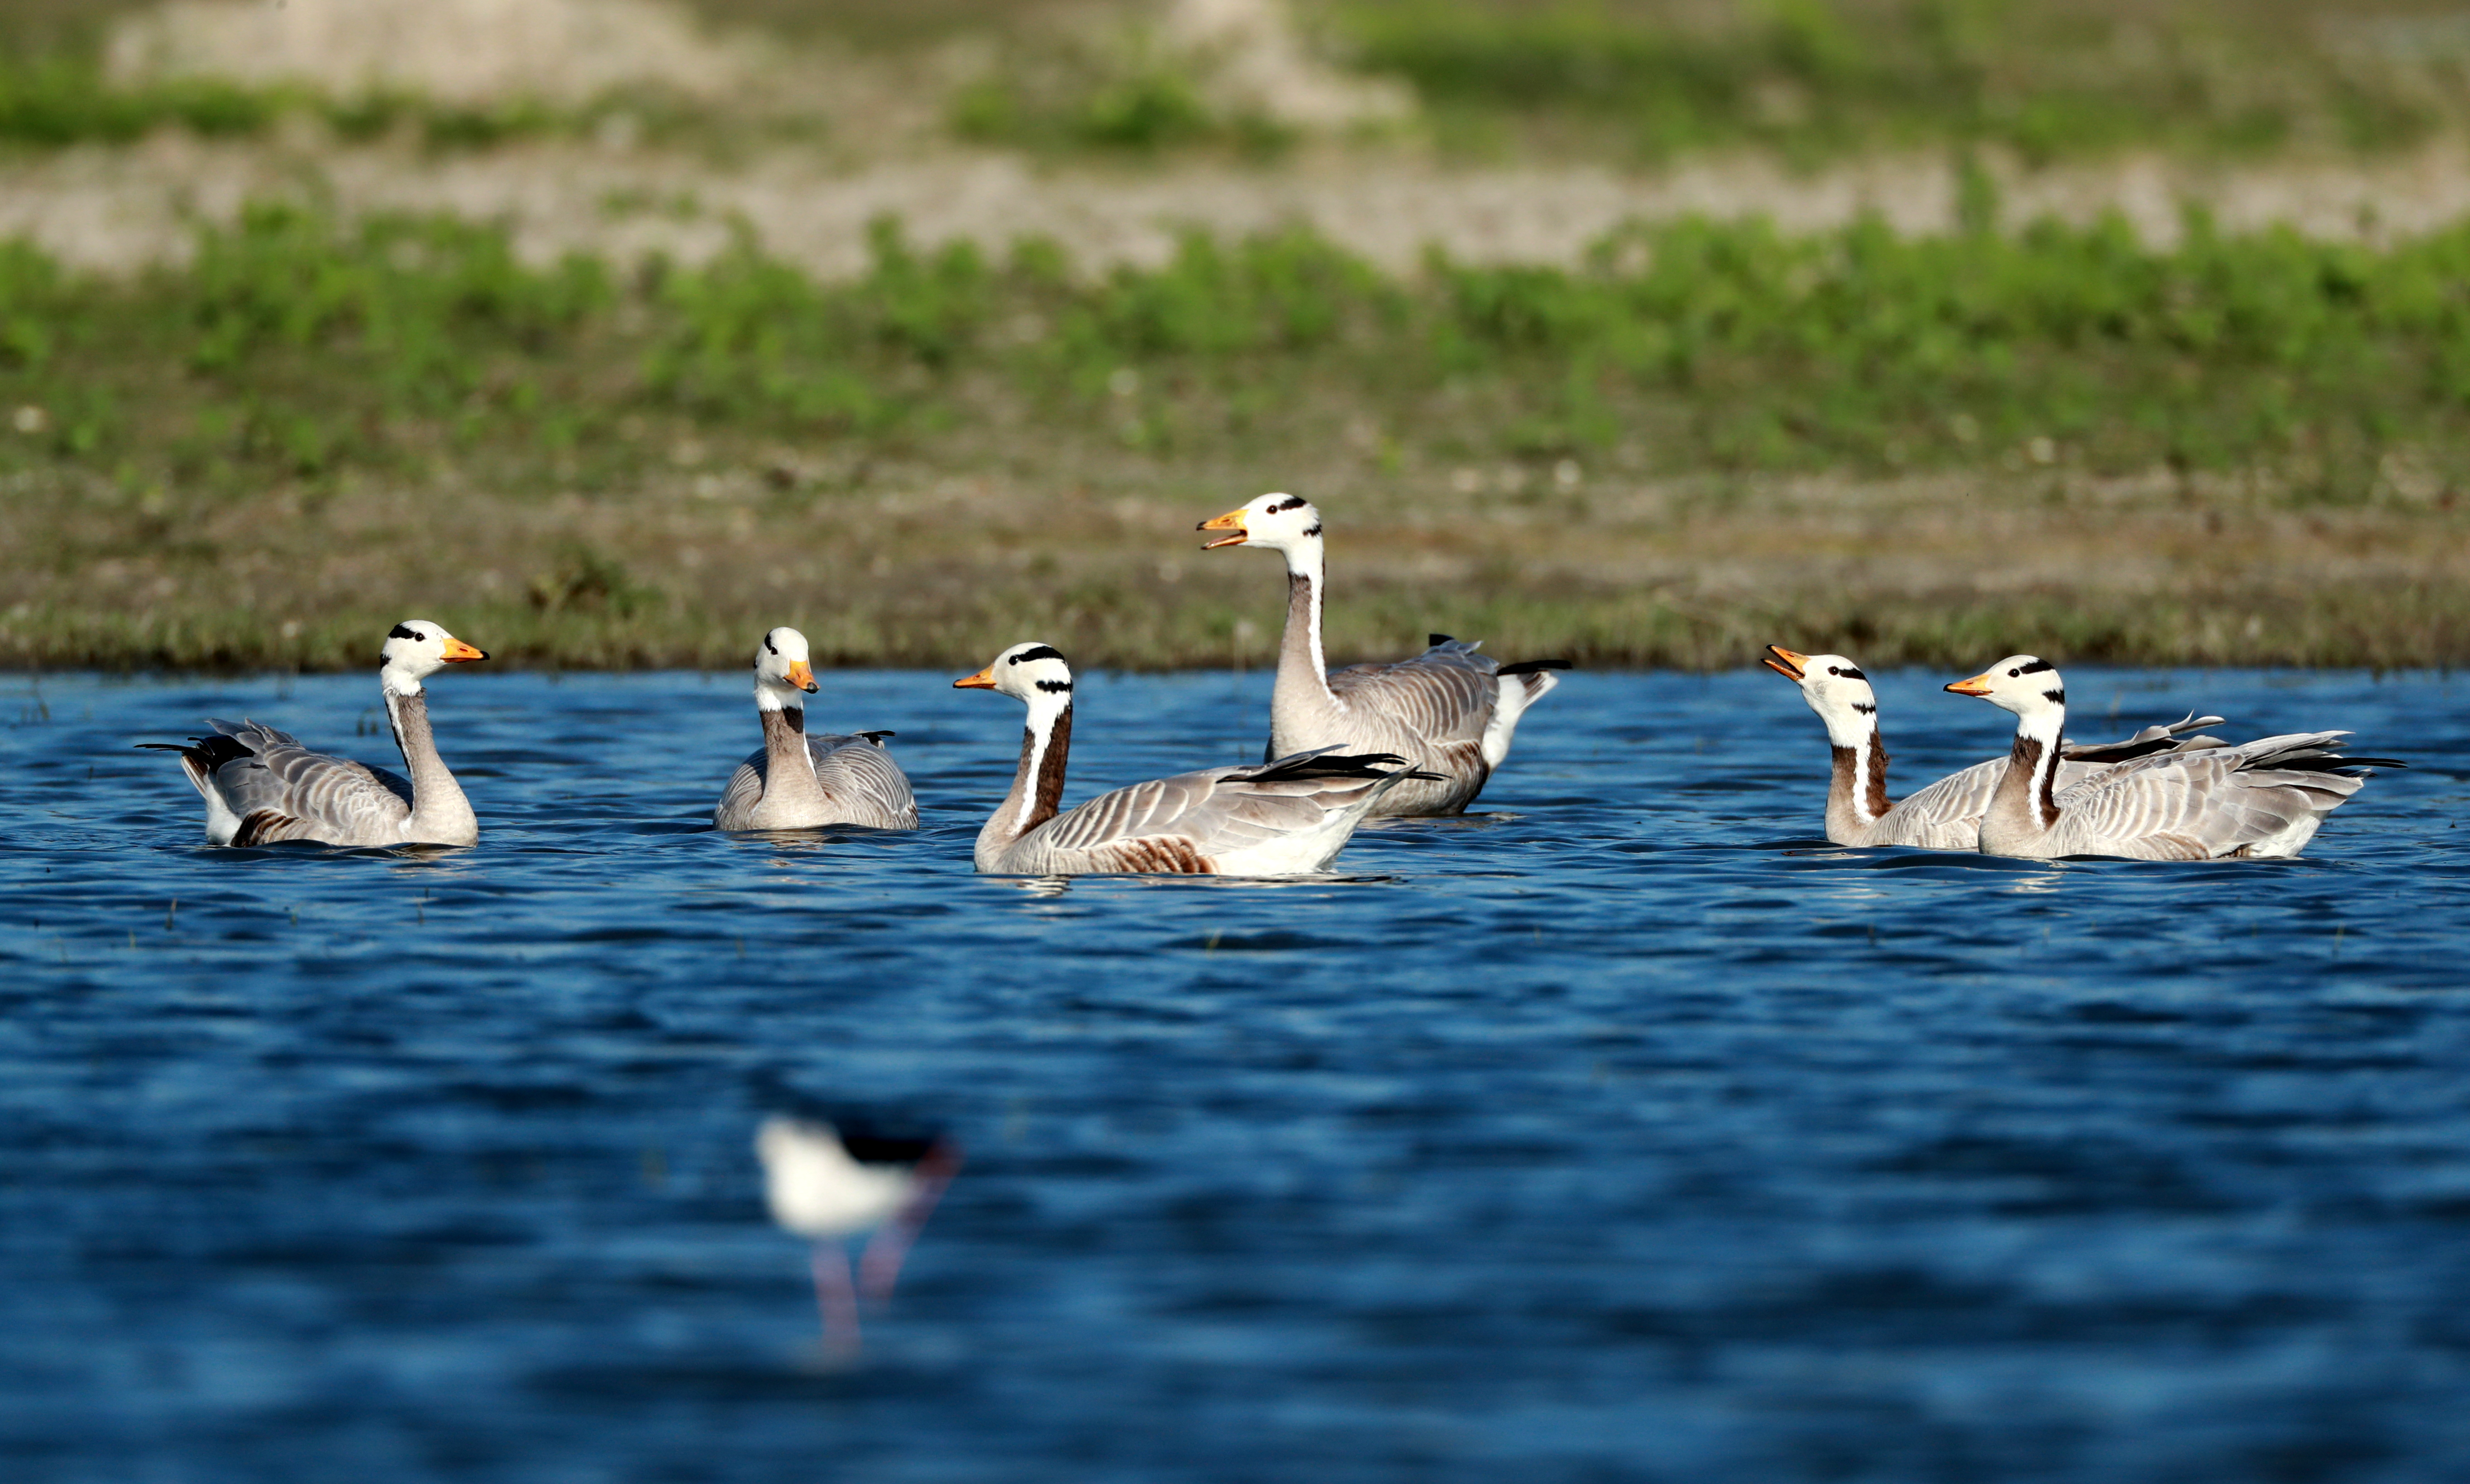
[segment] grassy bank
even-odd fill
[[[498,230],[434,219],[338,222],[279,206],[202,235],[191,265],[127,283],[76,276],[24,246],[0,248],[0,653],[10,664],[356,665],[392,619],[422,612],[527,661],[567,665],[734,663],[761,626],[798,621],[835,661],[965,664],[1037,631],[1102,664],[1182,664],[1266,657],[1279,611],[1264,558],[1192,552],[1191,522],[1270,486],[1314,495],[1339,524],[1338,652],[1392,654],[1433,627],[1602,663],[1735,664],[1764,639],[1950,664],[2026,645],[2077,661],[2452,664],[2470,653],[2462,490],[2470,466],[2470,229],[2382,249],[2195,230],[2162,252],[2113,227],[1992,233],[1985,186],[1969,234],[1909,242],[1872,227],[1788,241],[1756,225],[1684,224],[1617,235],[1579,271],[1432,263],[1392,279],[1307,236],[1187,243],[1170,264],[1088,277],[1037,242],[991,261],[964,245],[920,254],[886,223],[868,275],[820,284],[745,245],[700,267],[522,264]]]

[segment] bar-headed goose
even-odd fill
[[[1322,636],[1324,545],[1322,518],[1312,502],[1273,492],[1197,526],[1200,531],[1223,533],[1202,549],[1247,544],[1280,552],[1288,564],[1290,599],[1272,698],[1270,758],[1323,748],[1395,754],[1437,779],[1405,783],[1387,794],[1372,810],[1378,816],[1447,815],[1464,812],[1506,756],[1523,711],[1553,687],[1567,661],[1544,660],[1503,665],[1478,652],[1478,645],[1433,634],[1428,651],[1410,660],[1326,670]]]
[[[779,1226],[812,1242],[811,1269],[827,1343],[839,1351],[853,1351],[859,1342],[858,1297],[879,1304],[890,1299],[905,1254],[963,1161],[959,1146],[940,1133],[901,1137],[839,1126],[825,1120],[775,1115],[759,1125],[755,1148],[764,1169],[766,1204]],[[871,1233],[853,1281],[846,1241]]]
[[[403,844],[473,845],[478,839],[477,816],[434,747],[422,682],[449,664],[481,661],[488,656],[430,620],[408,619],[392,627],[382,647],[381,691],[408,778],[366,764],[310,751],[290,734],[256,723],[207,718],[215,733],[181,744],[139,744],[179,754],[186,776],[206,802],[206,835],[211,846],[247,846],[302,840],[347,847]]]
[[[1156,873],[1275,876],[1312,873],[1324,869],[1386,793],[1419,776],[1393,754],[1340,755],[1326,748],[1256,765],[1205,769],[1117,789],[1059,813],[1071,739],[1074,682],[1065,659],[1050,645],[1031,641],[1008,649],[984,670],[953,682],[956,688],[990,688],[1027,703],[1029,714],[1014,784],[977,839],[973,860],[981,872],[1031,875]]]
[[[1893,846],[1976,850],[1980,822],[2007,760],[1992,758],[1949,776],[1898,800],[1889,799],[1886,786],[1888,756],[1879,728],[1876,696],[1865,675],[1852,660],[1836,655],[1806,655],[1769,644],[1763,664],[1796,683],[1805,701],[1826,725],[1834,756],[1825,818],[1827,838],[1835,844],[1858,846]],[[2192,734],[2222,724],[2222,718],[2190,715],[2178,724],[2150,726],[2123,742],[2098,745],[2064,743],[2056,784],[2064,789],[2116,764],[2159,752],[2222,747],[2221,739]]]
[[[2234,746],[2156,753],[2109,768],[2069,787],[2058,785],[2058,749],[2065,715],[2065,689],[2055,668],[2038,658],[2018,654],[1973,678],[1946,684],[1947,691],[1985,699],[2018,717],[2015,742],[1980,824],[1978,849],[1990,854],[2041,858],[2086,855],[2175,860],[2296,855],[2329,814],[2362,786],[2367,766],[2404,766],[2390,759],[2344,757],[2344,731],[2279,735]]]
[[[796,829],[848,823],[886,829],[913,829],[920,823],[914,796],[905,776],[881,744],[896,733],[886,730],[841,735],[808,735],[804,730],[804,697],[819,688],[811,671],[809,643],[800,631],[782,626],[767,633],[754,656],[755,693],[765,746],[748,756],[731,777],[714,813],[714,827],[724,831]]]

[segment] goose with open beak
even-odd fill
[[[1988,701],[2018,718],[2014,744],[1979,826],[1978,849],[1990,854],[2025,857],[2109,856],[2161,860],[2295,856],[2311,841],[2325,816],[2357,792],[2372,766],[2405,767],[2396,760],[2344,756],[2345,730],[2279,735],[2234,746],[2154,753],[2102,771],[2070,786],[2060,786],[2057,766],[2066,703],[2064,685],[2052,664],[2030,655],[2016,655],[1974,677],[1946,684],[1946,691]]]
[[[1290,600],[1272,697],[1270,736],[1265,756],[1274,758],[1319,748],[1397,754],[1433,779],[1407,783],[1389,791],[1372,811],[1379,816],[1450,815],[1464,812],[1506,757],[1523,711],[1553,688],[1567,660],[1540,660],[1503,665],[1478,652],[1480,644],[1434,634],[1425,653],[1404,661],[1327,670],[1322,640],[1323,518],[1311,501],[1272,492],[1198,526],[1218,536],[1202,548],[1247,545],[1279,552],[1288,564]]]
[[[1955,773],[1898,800],[1887,797],[1888,756],[1879,728],[1876,694],[1861,668],[1840,655],[1806,655],[1769,644],[1761,662],[1797,684],[1805,701],[1826,725],[1834,758],[1825,816],[1827,839],[1836,844],[1854,846],[1900,846],[1944,849],[1976,850],[1981,820],[2007,761],[1992,758]],[[2071,786],[2109,767],[2159,752],[2223,747],[2220,739],[2194,734],[2222,724],[2222,717],[2190,715],[2178,724],[2151,726],[2123,741],[2098,745],[2063,743],[2057,786]]]
[[[813,735],[804,732],[804,699],[819,689],[811,669],[808,640],[795,628],[781,627],[767,633],[754,656],[755,694],[765,745],[741,762],[729,780],[714,813],[714,827],[725,832],[795,829],[845,824],[889,829],[915,829],[920,822],[913,791],[903,772],[882,744],[892,730]]]
[[[403,844],[476,845],[478,820],[466,797],[435,750],[422,681],[451,664],[484,661],[488,656],[431,620],[408,619],[392,627],[382,646],[380,677],[384,707],[405,766],[405,775],[309,750],[291,734],[249,721],[207,720],[214,733],[183,744],[149,743],[139,747],[178,753],[186,777],[205,801],[208,845],[245,846],[295,840],[342,846],[379,846]]]
[[[1013,787],[978,837],[973,860],[981,872],[1046,876],[1104,873],[1221,874],[1234,876],[1286,876],[1317,872],[1328,867],[1360,823],[1390,790],[1430,776],[1413,772],[1392,754],[1341,754],[1327,747],[1261,764],[1199,770],[1104,793],[1067,811],[1060,808],[1072,730],[1074,680],[1066,661],[1052,645],[1030,641],[1006,650],[982,671],[953,682],[956,688],[992,689],[1025,702],[1029,715]]]

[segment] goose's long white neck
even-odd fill
[[[1072,697],[1070,690],[1037,693],[1031,698],[1020,756],[1013,786],[978,836],[974,855],[980,870],[990,869],[1006,848],[1058,814],[1068,762],[1072,724]]]
[[[2054,797],[2065,715],[2063,703],[2058,701],[2020,714],[2008,766],[1994,792],[1981,826],[1985,846],[1992,837],[2013,841],[2041,835],[2057,824],[2061,813]]]
[[[1320,536],[1308,536],[1297,541],[1285,550],[1290,586],[1290,598],[1272,700],[1273,712],[1292,714],[1297,707],[1335,712],[1340,705],[1328,685],[1322,629],[1323,611],[1324,545]]]
[[[413,803],[408,826],[409,840],[422,843],[467,844],[477,841],[477,818],[467,799],[436,751],[427,710],[425,691],[412,680],[406,690],[400,678],[388,672],[382,687],[392,730],[413,792]]]

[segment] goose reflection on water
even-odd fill
[[[826,1349],[836,1356],[852,1356],[861,1344],[859,1302],[879,1307],[890,1300],[907,1252],[963,1161],[959,1145],[941,1132],[897,1137],[817,1119],[775,1115],[760,1125],[754,1147],[764,1168],[767,1207],[779,1226],[812,1242],[811,1268]],[[853,1265],[847,1242],[863,1234],[869,1239]]]

